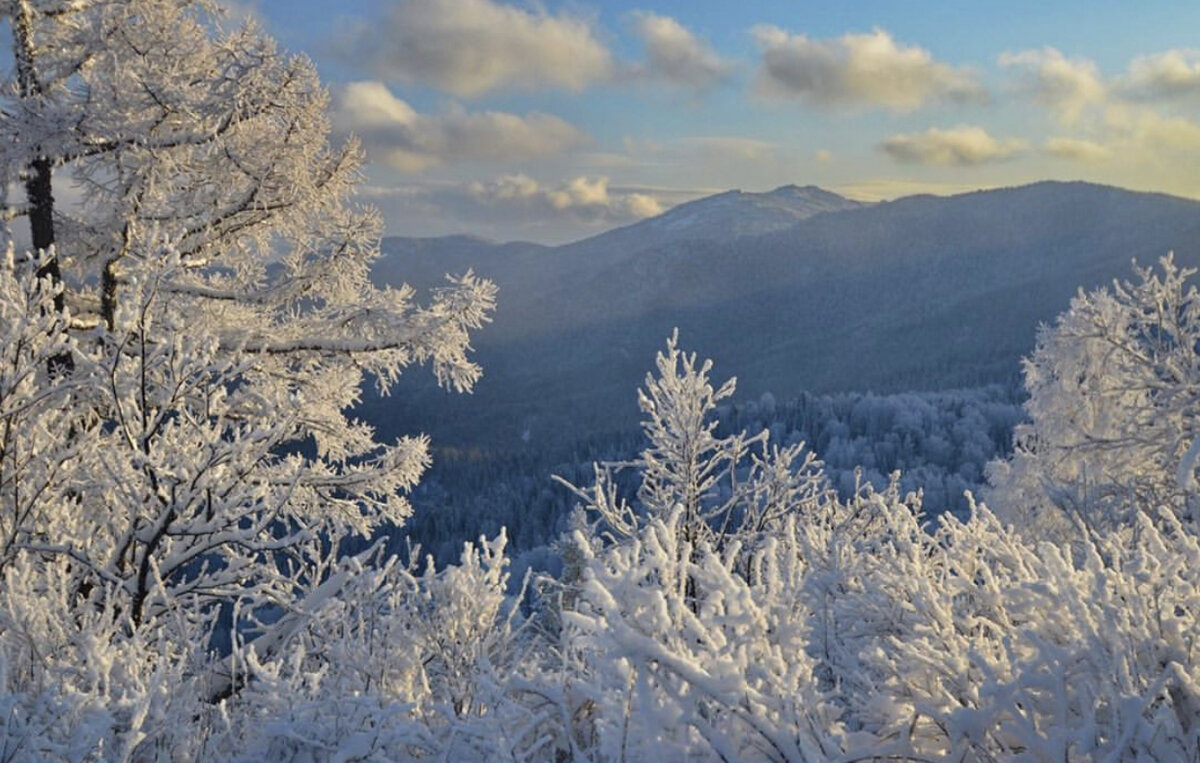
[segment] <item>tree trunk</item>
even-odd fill
[[[55,309],[61,313],[65,310],[65,295],[61,289],[62,275],[57,255],[53,250],[55,241],[53,189],[52,185],[53,165],[49,157],[39,156],[28,164],[25,187],[28,204],[32,248],[42,253],[44,259],[37,273],[38,277],[48,277],[56,288],[60,289],[54,300]],[[43,94],[43,87],[37,76],[34,60],[35,54],[33,22],[33,12],[28,0],[19,0],[12,20],[17,76],[20,94],[23,99],[40,98]],[[48,371],[51,376],[69,376],[74,371],[74,361],[70,354],[65,353],[48,361]]]

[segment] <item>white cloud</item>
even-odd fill
[[[646,59],[644,63],[634,67],[632,72],[635,77],[664,82],[700,90],[711,88],[725,78],[731,70],[730,64],[720,58],[712,48],[672,18],[650,12],[637,12],[633,14],[634,31],[644,44]]]
[[[1113,153],[1109,147],[1092,140],[1063,137],[1052,137],[1045,142],[1044,147],[1047,153],[1057,158],[1069,160],[1087,164],[1100,162],[1110,158]]]
[[[575,177],[556,186],[546,186],[523,174],[503,176],[489,182],[474,182],[465,186],[466,195],[480,205],[500,209],[507,213],[514,211],[527,215],[559,214],[568,216],[573,220],[590,224],[631,222],[660,214],[664,210],[658,200],[648,194],[637,192],[613,192],[606,177]]]
[[[719,190],[648,186],[616,186],[603,177],[573,176],[560,182],[544,182],[520,173],[472,182],[425,179],[399,183],[360,186],[361,198],[379,207],[388,223],[389,233],[410,236],[436,236],[467,232],[499,240],[530,240],[545,243],[562,243],[579,239],[616,226],[632,223],[659,214],[673,205]]]
[[[1001,54],[999,61],[1000,65],[1018,71],[1018,89],[1025,92],[1051,111],[1065,124],[1075,124],[1087,107],[1104,103],[1107,96],[1107,89],[1094,62],[1084,59],[1068,59],[1059,51],[1049,46],[1043,49]]]
[[[753,30],[763,56],[758,80],[760,90],[767,95],[779,97],[799,97],[824,106],[852,105],[881,107],[900,112],[911,111],[936,100],[966,101],[983,99],[985,93],[972,72],[936,61],[926,49],[897,43],[888,32],[879,28],[868,34],[848,34],[836,39],[814,40],[800,34],[792,35],[775,26],[760,26]]]
[[[404,171],[413,172],[437,165],[468,161],[509,161],[528,160],[560,154],[588,142],[585,134],[559,117],[538,113],[520,116],[502,112],[469,113],[457,108],[441,115],[421,115],[378,82],[358,82],[345,86],[339,93],[334,114],[335,123],[340,130],[357,133],[362,139],[370,158]]]
[[[1200,50],[1176,49],[1137,58],[1132,61],[1127,75],[1120,80],[1119,87],[1124,95],[1138,100],[1167,99],[1200,95]]]
[[[1189,187],[1182,184],[1195,176],[1200,148],[1200,125],[1184,117],[1164,115],[1149,107],[1131,103],[1112,102],[1104,107],[1102,116],[1092,128],[1088,137],[1057,136],[1047,139],[1042,147],[1048,155],[1082,164],[1102,166],[1117,174],[1110,177],[1112,182],[1133,184],[1143,187],[1152,187],[1155,182],[1171,188]]]
[[[344,57],[383,78],[430,85],[461,97],[473,97],[502,88],[536,89],[549,87],[577,91],[612,74],[611,53],[597,37],[591,19],[563,12],[554,16],[539,6],[524,8],[490,0],[404,0],[393,5],[382,19],[359,23],[342,33],[338,47]]]
[[[1017,139],[998,140],[987,133],[984,128],[977,126],[960,126],[946,130],[933,128],[918,134],[892,136],[881,143],[880,148],[891,158],[898,163],[949,166],[971,166],[1004,161],[1014,157],[1026,148],[1025,142]]]
[[[1136,151],[1142,154],[1165,154],[1173,152],[1200,152],[1200,125],[1182,117],[1166,117],[1149,108],[1114,107],[1106,110],[1106,124],[1112,135],[1111,141],[1127,153]]]

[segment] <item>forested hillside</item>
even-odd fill
[[[826,194],[814,211],[809,197],[822,192],[802,188],[781,196],[747,194],[718,196],[693,203],[685,224],[657,225],[651,220],[574,244],[551,248],[461,240],[386,240],[372,276],[381,284],[411,278],[419,285],[436,285],[443,272],[469,268],[497,283],[502,297],[493,321],[473,341],[487,374],[472,396],[448,398],[423,380],[403,381],[394,400],[369,398],[360,411],[388,435],[416,426],[447,446],[516,447],[527,437],[539,447],[565,444],[582,434],[622,431],[637,423],[626,392],[643,378],[645,360],[676,326],[689,344],[705,348],[721,368],[736,370],[746,400],[770,392],[782,401],[806,393],[930,390],[1019,383],[1020,358],[1032,350],[1036,327],[1064,310],[1077,289],[1104,285],[1128,272],[1132,260],[1150,264],[1171,250],[1184,265],[1200,263],[1200,202],[1079,183],[1043,184],[943,198],[923,196],[863,207],[830,205]],[[710,204],[723,216],[731,207],[761,215],[761,196],[793,206],[804,219],[774,217],[769,232],[702,228],[690,235]]]
[[[884,489],[895,471],[903,492],[923,491],[924,506],[931,519],[946,511],[964,517],[969,512],[966,491],[979,492],[987,464],[1010,454],[1014,427],[1025,419],[1019,390],[997,386],[978,389],[876,396],[848,393],[825,396],[804,395],[781,403],[768,393],[756,401],[724,404],[716,412],[719,433],[769,430],[771,443],[789,446],[805,444],[821,459],[831,486],[844,498],[852,497],[864,484]],[[509,448],[433,448],[434,464],[412,496],[415,513],[396,538],[414,541],[440,560],[454,560],[464,542],[505,529],[514,553],[538,568],[555,568],[560,562],[557,551],[549,547],[570,527],[570,514],[579,499],[553,479],[558,476],[578,485],[590,479],[593,462],[634,462],[644,436],[639,426],[620,433],[585,438],[561,447],[539,447],[531,443]],[[630,496],[637,478],[634,468],[621,475],[621,488]]]

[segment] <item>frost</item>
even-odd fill
[[[481,372],[468,357],[470,335],[490,318],[495,288],[467,272],[420,302],[412,289],[375,290],[366,278],[379,221],[346,202],[360,162],[355,146],[329,146],[325,96],[308,61],[284,55],[255,27],[229,30],[208,4],[173,0],[15,0],[1,6],[13,33],[14,66],[4,97],[0,167],[25,200],[5,199],[3,220],[29,219],[36,251],[0,259],[0,761],[82,760],[943,761],[1185,761],[1200,758],[1200,546],[1193,493],[1200,337],[1196,291],[1170,259],[1111,290],[1080,295],[1055,326],[1044,330],[1027,368],[1030,418],[1011,461],[995,465],[988,506],[928,522],[921,493],[861,478],[840,495],[802,442],[775,443],[771,431],[722,433],[715,416],[735,388],[671,337],[639,395],[645,441],[635,459],[595,466],[593,484],[573,488],[581,506],[560,541],[562,575],[511,579],[507,532],[463,546],[454,564],[439,568],[416,548],[394,549],[385,535],[410,515],[407,497],[429,464],[429,442],[416,434],[386,445],[348,414],[368,373],[386,390],[406,367],[427,362],[443,385],[468,390]],[[80,182],[86,202],[76,210],[54,208],[54,181],[70,175]],[[929,450],[949,459],[950,442],[930,437]]]

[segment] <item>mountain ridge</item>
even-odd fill
[[[625,245],[644,223],[557,247],[526,245],[414,246],[389,238],[374,277],[383,282],[411,281],[417,288],[441,283],[441,273],[471,268],[501,286],[495,322],[479,333],[475,343],[485,375],[473,397],[448,398],[416,383],[399,390],[393,401],[369,400],[364,409],[372,421],[395,418],[397,431],[428,431],[437,441],[458,444],[519,442],[526,431],[533,440],[581,435],[636,423],[635,390],[672,327],[680,327],[684,346],[718,362],[718,376],[737,374],[748,397],[770,391],[783,399],[801,392],[932,390],[1016,380],[1021,357],[1032,349],[1037,326],[1064,310],[1080,284],[1088,288],[1131,276],[1130,260],[1150,264],[1172,249],[1181,265],[1200,265],[1200,203],[1164,194],[1144,193],[1087,183],[1048,182],[941,197],[918,196],[815,213],[789,226],[751,235],[643,237],[642,246]]]

